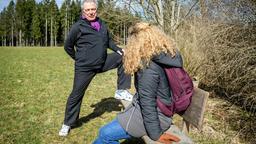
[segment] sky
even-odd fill
[[[3,7],[7,7],[11,0],[0,0],[0,11],[1,11],[5,8]],[[55,0],[58,6],[59,8],[64,0]],[[37,3],[43,0],[36,0]],[[13,1],[16,2],[16,0]]]

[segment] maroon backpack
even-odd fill
[[[169,105],[164,104],[159,98],[158,96],[157,99],[157,105],[161,112],[167,116],[171,116],[175,113],[181,114],[187,109],[191,102],[192,96],[194,91],[192,79],[191,79],[186,71],[182,68],[175,68],[171,67],[173,68],[164,68],[169,84],[172,94],[172,103]]]

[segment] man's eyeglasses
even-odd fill
[[[90,9],[84,9],[85,12],[93,11],[94,13],[97,9],[96,8],[92,8]]]

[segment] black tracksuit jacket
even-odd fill
[[[101,26],[100,30],[98,31],[92,28],[89,21],[82,19],[79,20],[74,24],[72,26],[68,36],[65,42],[64,48],[66,52],[70,55],[71,58],[75,60],[75,68],[78,69],[82,69],[89,70],[101,68],[104,63],[107,56],[107,48],[109,48],[116,52],[122,50],[118,47],[117,47],[111,38],[111,36],[108,31],[106,26],[103,22],[103,21],[98,18],[97,18]]]

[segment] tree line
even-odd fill
[[[38,3],[34,0],[15,0],[17,1],[11,0],[8,6],[1,11],[0,16],[0,46],[54,46],[63,45],[72,24],[77,21],[80,17],[81,11],[81,0],[64,0],[59,9],[56,3],[56,0],[43,0]],[[123,44],[127,35],[127,28],[137,17],[129,13],[128,10],[117,8],[113,2],[103,0],[99,0],[98,3],[99,14],[104,21],[106,21],[115,40]]]

